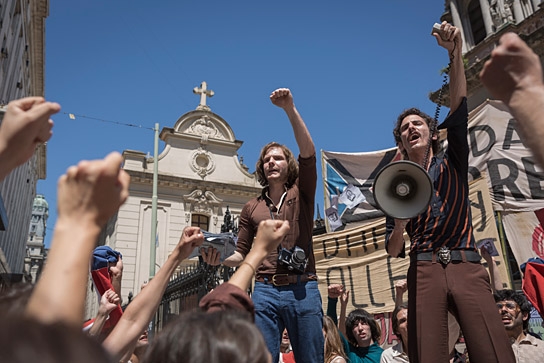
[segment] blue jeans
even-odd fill
[[[256,314],[255,323],[262,333],[272,357],[272,362],[278,362],[281,339],[284,328],[287,329],[297,363],[319,363],[324,361],[324,341],[322,329],[323,323],[323,314],[321,297],[318,287],[317,281],[310,281],[276,287],[271,284],[256,282],[252,297],[255,307]]]

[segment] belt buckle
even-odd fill
[[[445,265],[447,265],[451,260],[451,251],[446,247],[442,247],[438,250],[437,255],[438,257],[440,262]]]
[[[273,285],[276,286],[285,286],[289,285],[288,276],[288,274],[276,274],[272,276],[271,280]],[[280,283],[276,282],[276,278],[281,278],[284,277],[286,278],[285,283]]]

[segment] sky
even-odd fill
[[[383,0],[377,1],[343,0],[329,1],[317,0],[265,1],[254,0],[162,1],[121,0],[113,1],[51,0],[46,21],[45,99],[61,103],[62,112],[54,116],[53,136],[47,145],[47,178],[38,182],[37,193],[44,195],[49,204],[49,217],[45,243],[49,246],[56,218],[56,188],[58,179],[68,167],[81,161],[102,158],[112,151],[135,150],[153,154],[153,126],[172,127],[180,116],[197,108],[200,98],[191,91],[205,80],[216,95],[206,101],[212,111],[226,120],[243,144],[238,152],[253,173],[261,147],[272,140],[285,144],[298,154],[298,149],[287,118],[282,110],[271,104],[269,94],[278,87],[291,88],[296,106],[305,121],[314,141],[318,155],[318,185],[316,199],[323,217],[323,184],[321,180],[320,150],[343,152],[366,152],[394,147],[392,129],[397,116],[404,108],[417,107],[434,116],[435,106],[428,98],[429,93],[438,89],[442,82],[441,70],[448,64],[447,53],[429,33],[444,11],[444,1],[434,0]],[[440,121],[449,110],[442,108]],[[69,114],[76,114],[76,120],[70,119]],[[161,140],[159,154],[165,145]]]

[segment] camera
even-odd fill
[[[288,269],[298,274],[304,274],[305,270],[308,260],[303,249],[297,246],[290,250],[283,248],[279,251],[278,256],[278,260],[281,265],[287,266]]]

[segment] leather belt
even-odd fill
[[[300,282],[317,281],[317,276],[315,275],[301,274],[303,275],[289,274],[276,274],[272,275],[262,274],[255,278],[255,281],[267,284],[271,284],[275,286],[286,286],[290,284],[296,284]]]
[[[469,250],[450,250],[445,247],[441,247],[438,251],[426,252],[418,253],[411,256],[411,259],[419,261],[431,261],[435,262],[437,261],[445,265],[452,261],[474,262],[476,263],[481,261],[481,255],[475,251]]]

